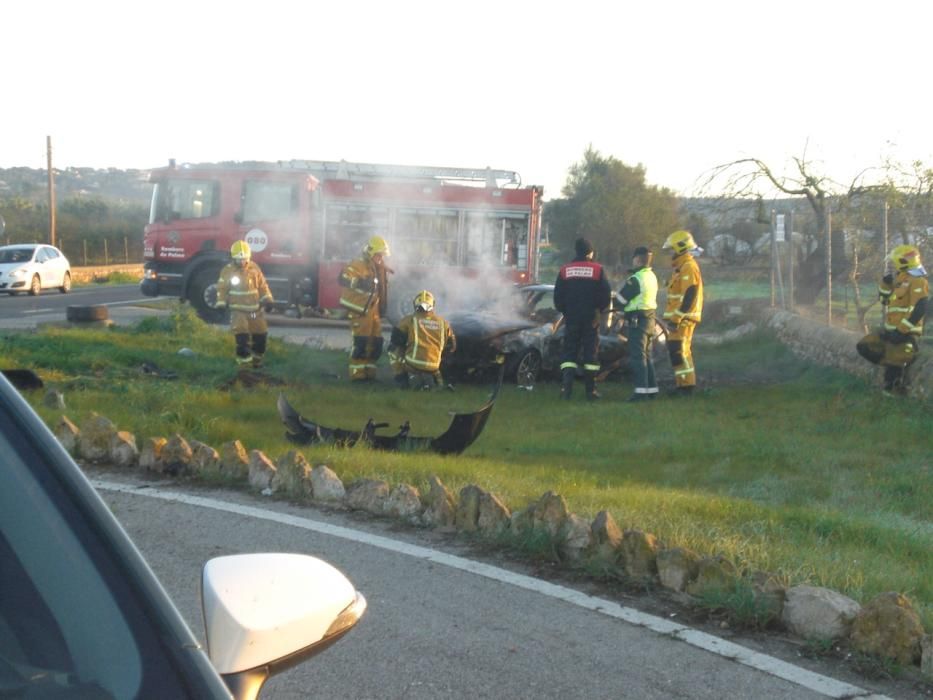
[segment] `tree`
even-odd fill
[[[576,237],[585,237],[593,243],[602,261],[611,266],[628,260],[633,249],[639,245],[659,245],[678,225],[677,198],[667,189],[646,185],[646,168],[641,165],[632,167],[613,157],[604,157],[590,146],[584,151],[583,159],[569,168],[567,181],[562,189],[563,198],[548,202],[544,213],[552,240],[560,248],[570,250]]]
[[[811,304],[826,285],[826,235],[829,225],[831,208],[840,211],[860,195],[879,191],[879,186],[861,184],[867,171],[860,172],[846,188],[817,173],[814,165],[803,157],[792,158],[796,171],[790,175],[779,174],[763,161],[757,158],[738,159],[712,169],[701,189],[708,190],[721,183],[722,196],[727,199],[742,197],[762,197],[761,186],[767,185],[783,194],[804,197],[815,219],[816,227],[816,245],[811,252],[798,253],[795,293],[797,303]],[[831,269],[834,276],[847,277],[850,271],[846,253],[844,227],[835,225],[832,229]]]

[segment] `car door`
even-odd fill
[[[47,271],[43,277],[43,286],[52,287],[57,287],[62,285],[64,277],[64,258],[54,247],[44,246],[42,252],[46,258],[42,268]]]

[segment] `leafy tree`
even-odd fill
[[[678,226],[678,210],[676,197],[670,190],[647,185],[646,170],[642,164],[632,167],[613,157],[604,157],[590,146],[584,151],[583,159],[569,168],[568,177],[562,191],[563,198],[548,202],[544,213],[552,241],[563,250],[572,250],[573,242],[577,237],[585,237],[592,242],[603,262],[611,266],[628,261],[632,250],[639,245],[660,245],[666,236]]]

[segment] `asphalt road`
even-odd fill
[[[365,699],[370,698],[760,698],[796,700],[824,697],[872,697],[864,680],[849,677],[838,683],[832,663],[806,662],[811,671],[691,630],[672,632],[665,618],[645,618],[616,601],[599,599],[526,576],[514,563],[500,562],[501,569],[476,560],[461,541],[348,514],[298,507],[241,493],[196,490],[209,500],[195,504],[165,498],[192,492],[190,485],[165,492],[166,482],[141,483],[131,477],[121,477],[134,485],[131,494],[100,488],[101,493],[140,548],[199,638],[203,638],[198,588],[200,568],[209,557],[235,552],[268,551],[304,552],[326,559],[344,571],[367,598],[370,608],[357,629],[327,652],[272,681],[263,697],[281,699],[316,697]],[[0,328],[30,328],[42,323],[63,321],[67,305],[107,305],[114,322],[128,324],[152,314],[167,313],[138,307],[141,299],[136,285],[80,288],[67,295],[49,291],[37,297],[0,297]],[[300,322],[273,326],[270,332],[293,341],[340,348],[346,344],[346,328]],[[891,697],[915,697],[880,686]]]
[[[202,563],[211,557],[237,552],[284,551],[311,554],[329,561],[344,572],[368,600],[369,608],[358,628],[325,653],[271,681],[263,697],[281,699],[316,697],[339,699],[435,698],[665,698],[759,698],[798,700],[827,697],[871,697],[870,691],[848,685],[694,631],[676,634],[651,629],[651,625],[676,626],[672,621],[644,616],[611,600],[525,576],[519,566],[473,560],[461,541],[347,513],[300,507],[240,493],[190,488],[161,481],[145,483],[122,475],[97,473],[97,489],[140,548],[199,638],[204,638],[198,599],[198,578]],[[766,667],[773,665],[782,677],[735,661],[746,654]],[[710,640],[716,654],[701,647]],[[701,636],[699,647],[687,641]]]

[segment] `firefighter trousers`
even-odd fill
[[[352,381],[373,380],[376,376],[376,363],[382,353],[384,339],[381,333],[381,320],[377,309],[373,309],[363,314],[350,314],[351,344],[349,359],[349,376]]]
[[[695,321],[684,320],[668,333],[667,343],[670,360],[675,377],[675,384],[679,388],[696,386],[696,378],[695,367],[692,354],[692,341],[696,325]]]
[[[231,314],[230,327],[235,339],[235,352],[238,365],[252,364],[260,367],[267,345],[268,327],[262,310],[252,312],[233,310]]]

